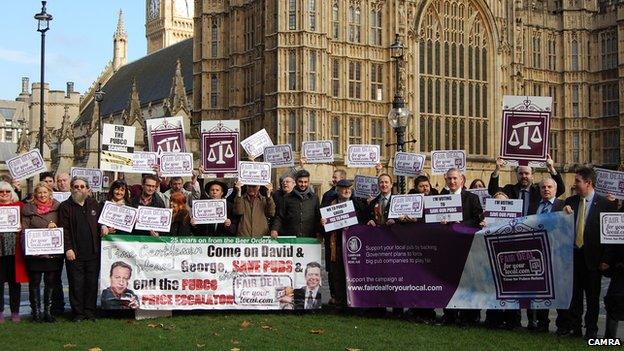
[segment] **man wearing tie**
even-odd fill
[[[294,309],[321,309],[321,294],[320,290],[321,274],[321,265],[317,262],[309,262],[306,266],[304,273],[306,281],[306,286],[294,290]]]
[[[601,285],[601,275],[599,268],[603,258],[604,249],[600,242],[600,212],[612,212],[616,210],[616,204],[595,193],[596,175],[593,169],[588,167],[582,167],[576,171],[575,180],[576,195],[566,198],[565,205],[571,207],[575,215],[575,238],[573,254],[573,291],[571,303],[568,310],[558,310],[557,323],[557,334],[581,336],[582,335],[583,297],[585,295],[587,307],[584,320],[586,329],[585,338],[596,338],[598,329],[597,324],[599,309],[599,301]]]
[[[389,207],[392,194],[392,180],[389,174],[384,173],[378,176],[378,186],[380,194],[371,201],[369,205],[370,219],[367,224],[372,226],[381,225],[391,225],[396,222],[392,219],[388,219]]]
[[[541,198],[539,185],[534,183],[534,176],[532,168],[528,166],[520,166],[516,168],[517,184],[508,184],[500,188],[499,185],[499,174],[501,167],[506,163],[501,157],[497,157],[495,169],[491,175],[488,185],[488,193],[492,196],[500,191],[504,192],[510,199],[523,199],[523,216],[532,215],[538,213],[538,208]],[[548,154],[546,165],[549,172],[556,185],[555,190],[555,198],[561,195],[565,192],[565,186],[561,176],[554,167],[554,162]],[[521,327],[521,315],[519,310],[505,310],[504,325],[506,329],[516,329]],[[527,313],[529,321],[528,329],[535,329],[536,325],[531,317],[531,313]]]

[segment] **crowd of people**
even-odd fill
[[[392,196],[398,193],[390,175],[382,172],[379,165],[377,174],[378,196],[366,198],[353,197],[352,182],[347,180],[345,170],[337,169],[333,172],[331,189],[319,197],[311,185],[309,172],[303,168],[287,172],[279,178],[279,188],[274,190],[272,185],[260,186],[203,179],[201,167],[186,184],[180,176],[169,179],[150,174],[143,175],[141,184],[129,185],[122,178],[113,181],[104,200],[97,202],[92,194],[88,180],[81,177],[70,178],[67,173],[41,173],[32,193],[22,197],[19,183],[6,179],[0,182],[0,206],[20,206],[23,229],[63,227],[64,233],[65,255],[23,256],[23,232],[0,233],[0,312],[4,311],[4,285],[8,285],[12,322],[19,322],[20,283],[27,282],[33,321],[52,322],[65,309],[61,275],[64,263],[67,269],[71,310],[75,321],[96,320],[101,235],[201,236],[277,237],[285,235],[317,238],[324,243],[325,261],[331,296],[330,305],[347,308],[346,280],[342,251],[343,228],[325,233],[319,208],[353,200],[359,225],[390,226],[424,221],[419,218],[387,218]],[[593,168],[581,167],[576,171],[572,196],[559,200],[565,191],[565,186],[551,159],[547,160],[548,175],[536,183],[532,167],[520,166],[516,169],[517,183],[501,185],[498,175],[505,162],[499,158],[487,184],[479,178],[469,182],[459,169],[449,169],[444,176],[445,186],[439,190],[434,187],[426,173],[416,177],[409,193],[430,196],[441,194],[461,194],[463,224],[477,227],[485,225],[481,200],[468,189],[486,188],[491,197],[507,199],[523,199],[523,216],[558,211],[574,212],[573,295],[569,310],[557,310],[557,334],[596,338],[602,275],[612,277],[605,301],[607,310],[606,337],[616,337],[618,320],[622,320],[624,307],[624,250],[621,245],[601,245],[600,240],[600,212],[624,211],[614,196],[603,197],[595,192],[596,176]],[[97,223],[105,200],[121,205],[171,208],[173,213],[170,232],[161,232],[136,230],[129,233]],[[485,320],[481,322],[481,310],[445,310],[439,317],[434,309],[411,309],[408,313],[420,322],[467,325],[483,324],[491,328],[521,329],[521,310],[485,310]],[[217,224],[197,224],[190,214],[193,199],[227,199],[227,220]],[[547,332],[550,325],[549,310],[527,310],[528,330]],[[53,197],[55,192],[72,193],[68,199],[60,202]],[[4,322],[4,314],[0,313],[0,323]],[[115,289],[105,293],[114,296]],[[115,267],[121,272],[125,267]]]

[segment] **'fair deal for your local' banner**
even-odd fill
[[[513,219],[481,230],[456,223],[447,225],[418,223],[404,226],[376,227],[358,225],[348,228],[343,238],[344,258],[347,281],[348,302],[351,307],[460,308],[477,309],[515,309],[522,308],[545,309],[568,308],[571,299],[572,285],[572,247],[574,232],[573,215],[557,212]]]
[[[321,264],[321,247],[316,239],[306,238],[255,239],[249,238],[169,237],[125,236],[109,235],[102,239],[102,251],[100,281],[101,301],[104,309],[133,309],[137,308],[150,310],[213,309],[304,309],[321,308],[320,275],[323,268]]]

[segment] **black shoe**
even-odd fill
[[[45,287],[44,292],[44,298],[43,305],[44,309],[43,316],[43,321],[48,323],[52,323],[56,322],[56,321],[55,317],[51,314],[51,309],[53,292],[52,288]]]
[[[82,316],[77,316],[75,317],[74,317],[73,321],[79,323],[85,321],[85,318]]]
[[[558,328],[556,332],[556,335],[561,336],[572,336],[573,332],[572,329],[564,328]]]
[[[542,324],[538,323],[537,328],[535,330],[536,332],[543,333],[548,333],[549,331],[549,325],[545,324]]]
[[[39,287],[33,288],[35,287],[29,287],[29,296],[31,311],[32,318],[33,322],[40,322],[44,319],[41,311],[41,295]]]
[[[527,330],[532,331],[537,331],[538,327],[538,323],[535,321],[529,321],[527,325]]]
[[[590,331],[592,332],[587,331],[584,337],[585,340],[594,339],[598,338],[597,337],[597,331]]]

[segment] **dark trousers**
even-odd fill
[[[480,322],[480,310],[476,309],[464,309],[460,310],[456,309],[444,309],[443,320],[448,323],[457,323],[474,324]]]
[[[332,295],[340,306],[347,306],[346,278],[346,275],[342,256],[342,252],[343,251],[339,250],[336,256],[336,261],[332,262],[330,257],[329,264],[330,270],[329,274],[330,290],[332,291]]]
[[[82,260],[67,261],[67,267],[69,282],[69,297],[70,303],[74,317],[94,318],[97,304],[98,282],[100,264],[99,259],[95,259],[80,261]]]
[[[529,327],[545,328],[547,329],[550,322],[549,317],[549,310],[545,309],[535,310],[531,309],[527,309],[526,311],[528,322]]]
[[[18,313],[20,304],[21,284],[15,281],[15,264],[14,262],[15,258],[14,254],[9,256],[0,256],[0,313],[4,312],[4,287],[6,282],[9,289],[9,304],[11,312]]]
[[[516,309],[487,309],[486,312],[486,318],[485,323],[491,327],[513,329],[521,326],[521,317],[520,310]]]
[[[597,324],[599,309],[599,301],[601,285],[601,275],[597,268],[593,266],[591,270],[586,266],[583,249],[575,249],[573,256],[573,290],[571,303],[569,310],[558,310],[558,314],[556,322],[557,327],[570,330],[580,331],[582,327],[582,320],[584,307],[583,300],[584,296],[587,307],[584,320],[587,334],[596,333],[598,329]]]
[[[54,284],[55,286],[54,293],[52,297],[52,311],[57,314],[62,314],[64,311],[65,302],[64,299],[65,299],[62,282],[62,276],[63,270],[61,264],[61,269],[56,277]]]

